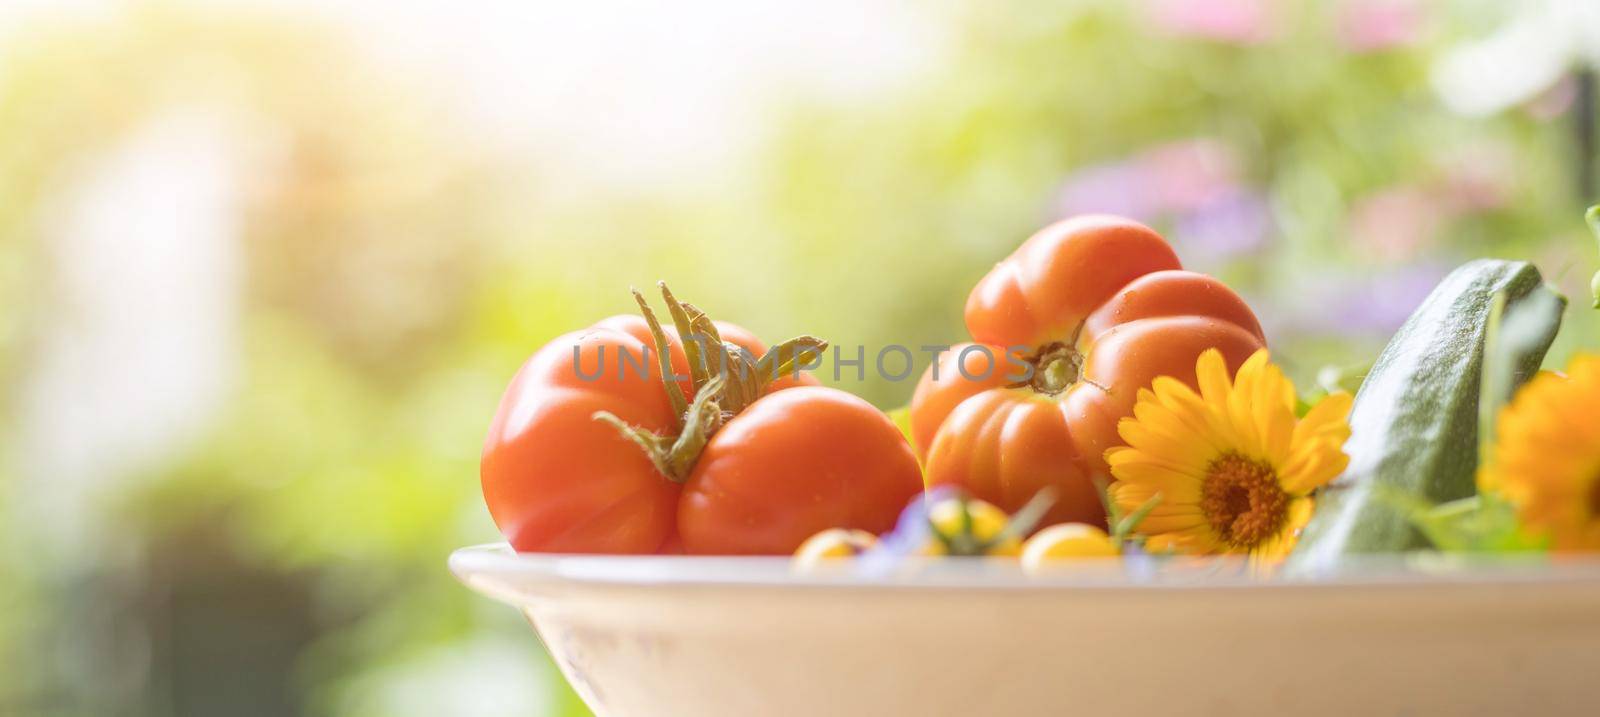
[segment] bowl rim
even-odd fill
[[[676,587],[1002,591],[1029,590],[1250,590],[1446,586],[1600,584],[1600,556],[1490,555],[1445,554],[1429,551],[1351,557],[1334,568],[1309,570],[1283,569],[1267,575],[1252,572],[1243,560],[1176,558],[1141,556],[1121,560],[1089,559],[1061,562],[1060,567],[1041,574],[1029,574],[1012,558],[917,559],[905,561],[887,570],[867,571],[845,562],[805,571],[794,570],[788,557],[551,554],[517,553],[504,541],[457,548],[448,558],[449,569],[465,584],[481,590],[492,584],[640,587]]]

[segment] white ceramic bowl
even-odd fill
[[[941,560],[905,567],[889,575],[868,576],[849,569],[797,575],[782,558],[608,557],[516,554],[504,545],[464,548],[451,556],[450,568],[466,585],[523,610],[583,700],[599,715],[646,716],[791,715],[1312,714],[1600,714],[1600,627],[1600,562],[1466,564],[1434,558],[1376,560],[1326,575],[1255,580],[1230,567],[1187,563],[1083,564],[1043,577],[1026,576],[1012,563],[994,560]]]

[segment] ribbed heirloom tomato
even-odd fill
[[[1105,474],[1104,450],[1121,444],[1116,423],[1132,413],[1137,391],[1164,374],[1195,385],[1195,360],[1206,348],[1219,348],[1233,371],[1266,342],[1257,319],[1240,297],[1215,278],[1182,270],[1176,254],[1156,232],[1136,222],[1111,216],[1085,216],[1060,221],[1037,232],[987,274],[972,291],[965,307],[965,322],[973,341],[944,352],[923,376],[911,401],[912,432],[918,451],[924,454],[927,485],[953,484],[1008,511],[1016,511],[1043,488],[1054,487],[1057,499],[1045,522],[1106,523],[1093,476]]]
[[[480,468],[485,500],[496,523],[516,550],[536,552],[616,553],[788,554],[822,528],[842,527],[881,532],[891,528],[904,502],[922,489],[915,453],[888,418],[865,401],[842,391],[821,387],[796,368],[821,353],[826,343],[804,336],[767,351],[747,330],[708,318],[691,305],[679,303],[662,287],[676,326],[663,329],[637,293],[644,318],[617,316],[551,341],[527,361],[507,389],[489,431]]]

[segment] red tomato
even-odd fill
[[[678,509],[678,527],[685,552],[705,554],[790,554],[810,536],[828,528],[858,529],[880,534],[892,528],[906,502],[923,489],[916,455],[890,419],[865,401],[844,391],[821,387],[803,387],[765,395],[723,426],[706,446],[684,488]]]
[[[646,345],[634,336],[612,328],[598,327],[556,338],[531,357],[513,379],[491,424],[479,468],[485,500],[494,520],[513,547],[521,551],[592,553],[652,553],[661,547],[673,530],[680,485],[663,477],[648,457],[612,426],[593,419],[595,412],[605,411],[646,430],[665,433],[673,427],[673,411],[654,368],[647,380],[631,369],[618,376],[620,350],[643,357]],[[601,372],[592,382],[579,376],[589,376]]]
[[[479,469],[490,514],[515,549],[530,552],[788,554],[813,533],[831,527],[888,530],[906,501],[922,488],[915,453],[886,416],[862,400],[840,391],[818,387],[810,375],[784,376],[761,387],[742,410],[728,418],[721,408],[732,393],[707,394],[708,409],[678,416],[661,377],[650,324],[638,317],[608,317],[587,330],[559,337],[533,355],[513,379],[491,425]],[[608,413],[656,450],[672,445],[686,419],[714,431],[704,443],[692,443],[685,463],[658,462],[614,424],[595,419]],[[676,384],[689,399],[695,397],[687,357],[675,330],[662,328]],[[715,323],[721,337],[759,357],[767,350],[752,334],[736,325]]]
[[[1137,391],[1165,374],[1195,385],[1194,362],[1206,348],[1219,348],[1233,370],[1266,342],[1254,314],[1238,296],[1215,278],[1182,270],[1175,253],[1157,233],[1135,222],[1106,215],[1063,220],[1036,233],[978,283],[968,300],[964,317],[976,349],[946,352],[924,376],[912,400],[912,427],[918,450],[925,453],[928,485],[955,484],[1009,512],[1018,510],[1042,488],[1055,487],[1058,499],[1045,521],[1104,524],[1104,512],[1091,476],[1105,473],[1104,451],[1120,444],[1116,423],[1132,413]],[[993,356],[999,367],[984,374],[987,356]]]

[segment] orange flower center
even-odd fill
[[[1221,455],[1210,463],[1201,490],[1200,510],[1222,542],[1231,547],[1246,550],[1256,547],[1279,532],[1285,523],[1290,497],[1280,486],[1275,471],[1266,463],[1250,460],[1235,453]]]
[[[1590,515],[1600,517],[1600,475],[1591,479],[1587,496]]]

